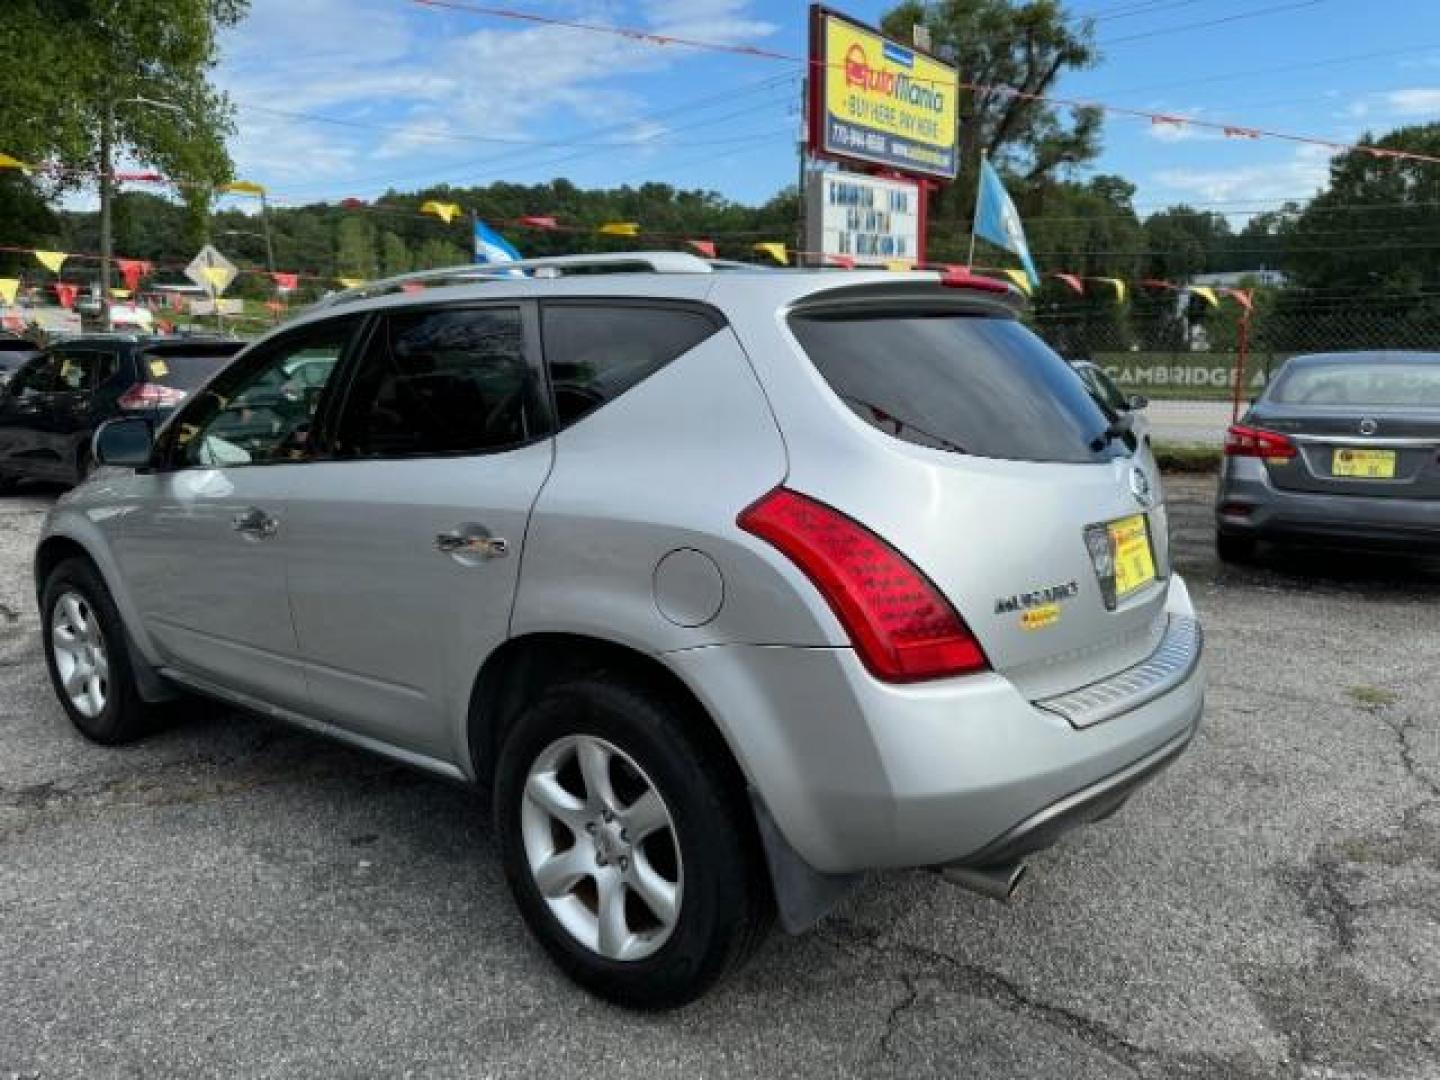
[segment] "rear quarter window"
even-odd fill
[[[791,315],[790,327],[813,364],[838,397],[868,424],[901,441],[967,455],[1023,461],[1081,463],[1107,460],[1135,447],[1132,438],[1105,439],[1109,422],[1076,373],[1033,333],[1014,320],[952,313],[826,313]]]
[[[702,310],[673,306],[653,306],[599,302],[547,304],[542,310],[543,349],[555,400],[558,427],[563,429],[595,411],[713,335],[722,326],[719,317]]]

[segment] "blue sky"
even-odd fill
[[[252,15],[224,38],[219,80],[238,105],[238,135],[232,146],[239,176],[266,183],[284,203],[374,195],[391,185],[406,191],[429,183],[534,182],[562,175],[585,187],[652,181],[713,189],[741,201],[761,201],[795,178],[800,68],[775,61],[648,46],[617,37],[425,8],[407,0],[252,0]],[[1440,119],[1440,3],[1427,0],[1071,0],[1070,14],[1095,17],[1104,57],[1097,69],[1065,77],[1055,91],[1069,97],[1350,142],[1365,130]],[[1116,117],[1106,119],[1103,154],[1090,171],[1120,173],[1138,184],[1141,210],[1179,201],[1238,212],[1312,194],[1327,173],[1327,150],[1273,140],[1228,140],[1216,133]],[[803,53],[807,5],[797,0],[515,0],[509,6],[557,17]],[[834,5],[869,23],[892,4],[878,0],[842,0]]]

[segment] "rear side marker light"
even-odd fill
[[[839,619],[864,664],[877,678],[889,682],[912,682],[978,672],[990,667],[982,647],[953,607],[920,570],[885,541],[840,511],[784,487],[776,489],[739,514],[737,525],[778,549],[811,580]]]
[[[120,396],[117,403],[120,408],[129,410],[138,409],[169,408],[177,405],[187,397],[186,391],[155,383],[141,382],[133,385]]]
[[[1227,430],[1224,446],[1224,455],[1231,457],[1262,458],[1271,461],[1288,461],[1297,455],[1296,445],[1287,437],[1278,433],[1235,423]]]

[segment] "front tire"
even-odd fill
[[[93,565],[84,558],[71,558],[60,563],[48,576],[42,594],[42,619],[47,667],[57,697],[77,730],[88,739],[107,746],[132,742],[146,733],[146,706],[139,694],[129,657],[123,623],[108,590]]]
[[[622,1007],[669,1009],[694,1000],[743,963],[762,939],[774,914],[763,863],[736,771],[714,740],[698,735],[692,708],[674,696],[645,686],[587,677],[550,688],[525,710],[508,735],[496,766],[495,814],[507,878],[523,918],[558,965],[579,984]]]

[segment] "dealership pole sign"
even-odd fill
[[[915,262],[920,260],[920,195],[917,183],[839,171],[811,173],[808,184],[806,214],[806,248],[831,260],[862,265],[883,265],[895,262]]]
[[[853,20],[817,5],[811,8],[811,151],[819,156],[866,163],[913,175],[954,179],[958,166],[957,139],[958,79],[956,70],[917,50],[891,40]]]

